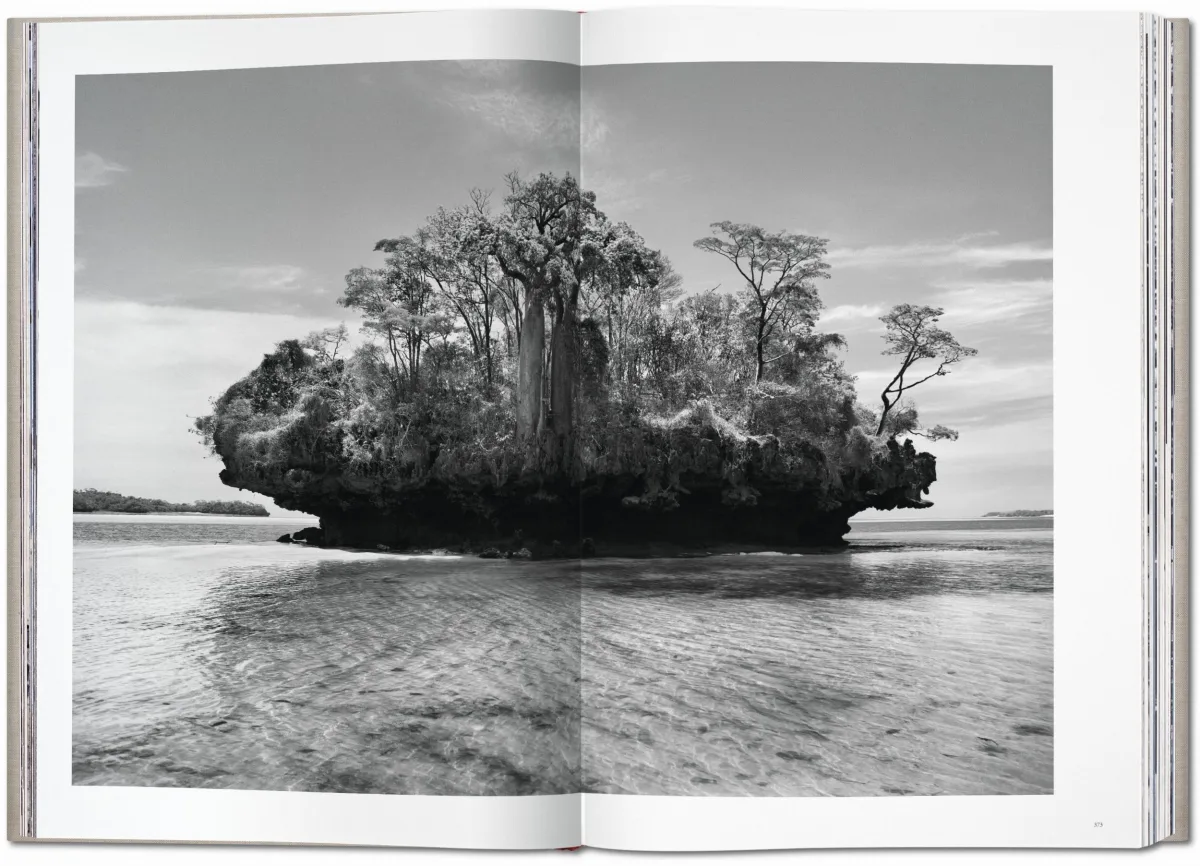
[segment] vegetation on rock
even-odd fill
[[[666,256],[648,247],[631,225],[610,220],[574,178],[543,174],[528,180],[512,174],[500,203],[475,190],[466,206],[439,210],[412,234],[377,242],[383,266],[351,270],[340,303],[361,313],[365,340],[350,352],[344,326],[281,342],[253,371],[218,397],[196,428],[224,465],[223,482],[270,496],[282,506],[320,515],[326,543],[399,548],[450,544],[506,547],[504,539],[523,531],[532,549],[592,536],[600,548],[611,538],[697,542],[719,538],[770,543],[836,542],[847,530],[846,518],[866,508],[926,507],[921,495],[935,479],[934,458],[895,438],[921,431],[915,407],[885,398],[880,414],[858,404],[853,380],[837,355],[844,338],[817,330],[822,303],[814,282],[828,275],[824,239],[723,222],[695,245],[727,258],[745,282],[739,290],[686,293]],[[906,357],[903,372],[930,352],[920,347]]]

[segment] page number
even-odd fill
[[[1103,828],[1103,822],[1094,822],[1093,827],[1096,828]]]

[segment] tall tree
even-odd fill
[[[713,288],[684,298],[672,310],[672,326],[677,335],[674,356],[670,358],[671,374],[686,371],[690,381],[683,396],[690,399],[698,396],[721,397],[743,392],[753,369],[753,353],[748,341],[738,302],[732,294]]]
[[[907,391],[934,378],[947,375],[950,367],[963,359],[977,355],[977,350],[963,346],[948,332],[936,326],[944,312],[943,308],[902,304],[894,307],[880,319],[886,326],[885,342],[887,346],[881,354],[902,357],[900,368],[881,394],[882,409],[876,433],[881,436],[887,424],[889,413]],[[925,360],[936,361],[937,367],[930,372],[927,364],[920,372],[912,373],[912,367]]]
[[[500,299],[499,283],[503,279],[487,241],[490,226],[487,194],[475,189],[472,193],[472,205],[449,210],[441,207],[418,233],[423,243],[433,253],[425,258],[431,277],[449,308],[455,312],[467,334],[473,357],[488,386],[494,382],[493,340],[492,332]]]
[[[503,216],[495,221],[493,252],[504,275],[524,286],[524,295],[519,348],[517,411],[518,435],[524,439],[543,428],[543,361],[545,350],[545,313],[548,308],[551,316],[549,411],[550,451],[557,460],[569,461],[572,453],[580,346],[579,313],[582,286],[591,283],[599,290],[636,279],[655,280],[662,257],[647,249],[642,238],[625,223],[612,223],[596,207],[594,193],[580,188],[577,180],[569,175],[560,178],[545,173],[527,182],[512,173]]]
[[[438,325],[439,316],[433,291],[422,270],[414,265],[409,254],[414,244],[410,238],[402,241],[381,241],[376,249],[390,249],[386,265],[382,269],[356,268],[347,274],[346,287],[338,304],[362,311],[364,318],[363,330],[382,336],[389,358],[394,395],[397,399],[406,386],[412,390],[418,389],[422,355]]]
[[[492,224],[491,249],[504,275],[519,284],[523,290],[519,347],[516,420],[518,437],[524,439],[537,434],[543,425],[544,358],[546,341],[545,309],[548,303],[560,305],[565,284],[576,278],[569,262],[578,253],[583,226],[595,212],[595,195],[580,189],[578,181],[569,175],[560,179],[546,172],[527,182],[513,172],[507,178],[509,189],[504,201],[504,211]]]
[[[660,289],[666,289],[662,281],[674,279],[669,263],[660,253],[647,248],[643,238],[626,223],[610,221],[598,211],[584,227],[579,254],[572,263],[575,277],[564,296],[561,321],[565,326],[562,330],[563,340],[555,345],[555,380],[561,393],[559,401],[569,411],[573,411],[573,392],[568,395],[568,388],[573,388],[579,379],[576,367],[579,345],[578,324],[581,299],[585,294],[593,300],[587,307],[604,306],[611,301],[638,293],[661,299]],[[571,425],[569,420],[558,432],[565,434]],[[565,363],[557,364],[561,356]],[[560,356],[560,344],[564,353]]]
[[[656,251],[645,249],[639,238],[633,255],[609,262],[584,283],[580,301],[581,314],[597,322],[609,353],[609,372],[613,382],[632,385],[638,383],[647,359],[648,341],[657,331],[657,323],[667,308],[682,295],[681,279],[664,255]]]
[[[763,380],[766,365],[787,353],[768,358],[771,345],[779,337],[787,337],[789,330],[805,324],[811,329],[821,306],[814,280],[828,277],[829,266],[824,260],[828,240],[796,233],[764,231],[760,226],[723,221],[710,225],[715,235],[693,242],[696,248],[718,254],[731,262],[744,282],[743,292],[750,328],[754,343],[755,382]]]

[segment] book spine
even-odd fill
[[[35,642],[34,505],[34,381],[35,293],[38,261],[37,238],[37,160],[38,156],[37,25],[30,21],[10,20],[8,32],[8,227],[8,613],[8,839],[16,841],[36,838],[35,777]]]
[[[1189,369],[1189,254],[1190,42],[1188,21],[1143,15],[1142,182],[1143,303],[1144,347],[1143,359],[1144,625],[1146,646],[1144,703],[1145,721],[1144,758],[1146,771],[1144,843],[1185,840],[1188,834],[1188,617]]]
[[[1172,216],[1171,273],[1174,383],[1172,440],[1173,558],[1173,609],[1171,673],[1172,701],[1171,707],[1173,796],[1171,833],[1165,841],[1187,841],[1189,837],[1189,724],[1189,629],[1190,357],[1190,68],[1190,25],[1187,19],[1168,19],[1171,135],[1170,147],[1171,179],[1169,193]]]

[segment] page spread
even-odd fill
[[[879,846],[1139,846],[1151,842],[1144,798],[1141,393],[1140,15],[799,13],[708,8],[606,12],[473,12],[319,18],[61,23],[37,26],[38,219],[35,803],[22,836],[504,848],[589,846],[650,850]],[[1103,445],[1078,433],[1103,405]]]

